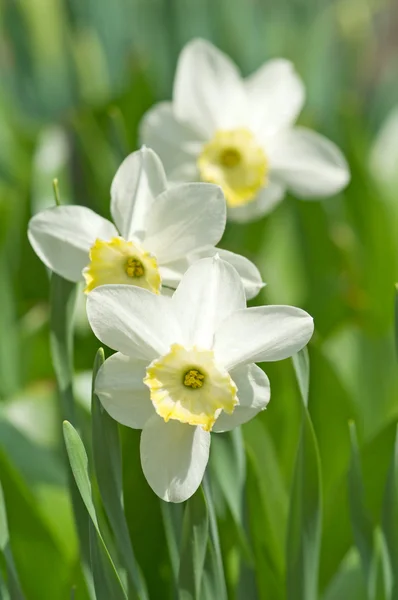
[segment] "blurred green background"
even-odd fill
[[[321,456],[324,509],[318,597],[324,600],[365,600],[367,594],[350,522],[347,477],[350,462],[349,419],[356,422],[364,476],[366,509],[373,528],[380,524],[386,479],[393,448],[398,411],[398,369],[394,345],[394,284],[398,279],[398,117],[383,125],[398,99],[398,6],[391,0],[279,0],[111,0],[0,0],[0,478],[4,488],[14,559],[27,600],[64,600],[76,584],[75,600],[88,598],[83,580],[67,487],[58,403],[49,345],[49,276],[29,245],[25,232],[30,215],[53,203],[52,178],[58,177],[62,202],[84,204],[108,217],[110,181],[123,157],[138,147],[137,127],[142,114],[156,101],[170,98],[178,51],[194,36],[204,36],[229,53],[246,75],[272,56],[292,59],[307,88],[307,101],[299,122],[326,135],[340,146],[349,161],[353,179],[344,194],[321,201],[308,203],[288,197],[270,216],[250,225],[228,225],[222,246],[246,255],[255,261],[268,285],[257,302],[294,304],[308,310],[315,319],[316,333],[310,345],[311,375],[309,405]],[[230,599],[284,599],[285,546],[288,506],[301,423],[300,398],[290,360],[265,366],[273,388],[269,409],[243,428],[245,453],[231,463],[227,439],[219,435],[213,446],[212,471],[228,475],[215,484],[216,503]],[[125,505],[134,549],[153,599],[172,598],[171,574],[160,505],[141,474],[138,449],[139,432],[123,429]],[[83,422],[89,423],[89,374],[98,344],[87,327],[82,301],[76,314],[75,389]]]

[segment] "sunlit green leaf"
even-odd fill
[[[397,355],[398,357],[398,284],[396,284],[395,289],[395,344]]]
[[[302,360],[296,361],[295,366],[303,403],[302,428],[293,480],[287,534],[286,573],[287,595],[288,600],[316,600],[318,596],[318,576],[321,534],[322,514],[321,472],[318,447],[313,426],[306,405],[308,392],[309,370],[308,357]]]
[[[65,443],[71,467],[76,483],[78,489],[88,513],[95,528],[103,550],[104,550],[113,574],[112,582],[114,583],[113,588],[113,593],[117,593],[115,600],[118,598],[127,598],[127,596],[115,565],[107,548],[99,528],[97,517],[91,494],[91,485],[88,470],[88,461],[84,446],[77,432],[74,428],[68,421],[64,421],[64,427],[63,425]]]
[[[179,600],[200,600],[201,596],[201,589],[205,559],[209,533],[209,518],[207,506],[203,491],[200,487],[195,494],[187,501],[184,514],[180,555],[180,562],[178,582],[178,594]]]
[[[163,518],[163,522],[173,576],[175,586],[177,587],[178,583],[178,577],[180,562],[180,544],[182,528],[182,509],[181,505],[161,501],[161,509]]]
[[[394,597],[392,596],[393,584],[391,566],[385,539],[383,532],[378,527],[374,533],[374,548],[372,568],[372,588],[370,591],[370,596],[371,600],[390,600]]]
[[[390,467],[385,488],[382,517],[382,527],[387,547],[393,575],[393,591],[392,600],[398,599],[398,432],[397,430],[392,456],[391,455]]]
[[[207,475],[205,474],[203,485],[203,489],[205,496],[209,520],[209,538],[211,542],[213,566],[213,572],[217,572],[217,598],[220,600],[227,600],[227,593],[224,570],[223,559],[221,549],[216,514],[211,489]]]
[[[367,584],[368,596],[372,596],[372,588],[373,584],[372,580],[373,544],[373,530],[372,523],[367,510],[365,502],[361,462],[355,424],[350,421],[351,457],[351,463],[348,478],[349,497],[351,520],[354,540],[360,554],[362,566]]]
[[[209,465],[211,476],[212,486],[218,488],[219,492],[226,503],[232,515],[241,547],[241,549],[245,556],[246,560],[251,560],[251,552],[244,527],[243,522],[243,508],[244,490],[246,478],[246,461],[244,445],[241,429],[240,427],[226,433],[213,436],[212,445],[212,451]]]
[[[293,364],[295,371],[300,392],[303,402],[308,407],[309,380],[310,374],[309,358],[307,346],[299,352],[292,357]]]

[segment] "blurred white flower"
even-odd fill
[[[99,285],[115,283],[142,287],[159,294],[162,286],[176,288],[187,267],[200,258],[218,253],[235,266],[242,278],[248,299],[254,297],[263,286],[259,271],[251,261],[234,253],[215,248],[225,230],[226,214],[225,198],[220,187],[206,183],[189,183],[166,189],[166,179],[163,167],[157,155],[151,150],[145,147],[126,158],[117,172],[111,187],[111,212],[115,225],[84,206],[57,206],[38,213],[29,221],[28,234],[31,245],[39,257],[48,268],[70,281],[80,281],[84,276],[87,293]]]
[[[282,59],[272,59],[244,81],[230,59],[207,41],[196,39],[186,45],[179,58],[173,92],[173,102],[163,102],[150,109],[143,119],[141,126],[141,139],[157,152],[163,161],[169,180],[175,182],[200,180],[220,184],[226,196],[230,219],[240,221],[249,221],[270,212],[283,198],[287,189],[304,200],[334,194],[343,188],[349,180],[348,166],[341,152],[331,141],[308,129],[293,126],[303,106],[305,94],[303,84],[289,61]]]
[[[217,257],[200,260],[188,269],[173,297],[157,296],[139,288],[113,285],[99,287],[87,296],[87,310],[91,328],[101,341],[118,352],[105,361],[98,373],[95,389],[105,409],[117,421],[132,428],[143,429],[141,437],[141,457],[142,467],[149,484],[158,496],[167,501],[182,502],[193,494],[201,482],[209,457],[210,431],[219,432],[227,431],[251,419],[269,403],[270,387],[268,377],[254,362],[282,360],[294,354],[307,344],[313,332],[313,320],[305,311],[289,306],[267,306],[246,308],[245,293],[238,273],[231,265]]]

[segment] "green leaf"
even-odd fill
[[[6,510],[3,491],[1,484],[0,485],[0,550],[3,554],[5,559],[8,583],[8,588],[10,595],[10,600],[24,600],[24,595],[21,587],[16,569],[12,552],[10,545],[9,533]]]
[[[81,497],[97,533],[103,549],[107,557],[111,572],[113,572],[113,578],[112,578],[114,593],[112,600],[123,599],[127,598],[127,596],[117,570],[100,531],[94,505],[92,500],[91,487],[88,471],[88,461],[86,452],[83,444],[77,432],[74,428],[68,421],[64,421],[64,435],[65,443],[72,471]]]
[[[391,566],[388,554],[385,538],[381,529],[377,528],[374,533],[374,548],[372,570],[372,588],[370,596],[371,600],[391,600],[392,586],[393,584]]]
[[[344,599],[355,600],[364,600],[366,597],[366,592],[360,560],[359,554],[356,548],[352,547],[343,560],[321,599],[324,600],[340,600]]]
[[[396,284],[395,285],[395,344],[397,356],[398,358],[398,283]]]
[[[96,600],[108,600],[111,596],[111,591],[105,573],[102,562],[102,557],[98,540],[98,536],[94,525],[90,519],[89,524],[89,533],[91,556],[91,560],[93,568],[93,577],[95,589]]]
[[[9,534],[7,518],[3,490],[0,483],[0,549],[3,551],[9,541]]]
[[[316,600],[318,596],[318,578],[322,519],[322,502],[320,460],[317,442],[313,426],[306,405],[308,396],[309,366],[308,356],[301,350],[302,357],[294,362],[302,399],[302,426],[295,468],[294,472],[287,531],[286,571],[287,595],[288,600]]]
[[[216,593],[217,600],[227,600],[228,597],[225,579],[223,561],[218,530],[216,514],[210,486],[207,474],[206,473],[203,482],[203,489],[207,505],[209,520],[209,527],[211,546],[213,550],[212,556],[213,558],[213,569],[217,574],[217,595]]]
[[[50,302],[51,306],[50,323],[50,342],[51,346],[52,360],[59,390],[61,402],[63,419],[66,419],[72,423],[75,423],[75,406],[73,394],[73,316],[76,298],[76,284],[72,283],[53,273],[51,277],[51,285]]]
[[[94,391],[95,379],[98,371],[104,360],[104,353],[101,347],[97,353],[94,364],[92,383],[92,427],[93,455],[95,472],[102,501],[113,532],[120,556],[129,575],[131,587],[130,594],[131,599],[136,598],[143,600],[148,598],[146,587],[138,567],[131,543],[129,532],[123,508],[122,469],[122,462],[118,426],[116,422],[106,413]]]
[[[160,503],[165,533],[173,576],[175,586],[178,587],[178,577],[180,561],[180,556],[179,552],[181,535],[182,509],[181,505],[162,501]]]
[[[391,458],[390,466],[385,489],[382,514],[382,526],[391,564],[392,572],[394,576],[392,600],[398,600],[398,430],[397,428],[393,452]]]
[[[309,366],[309,356],[307,347],[306,347],[292,357],[293,364],[300,392],[303,402],[306,407],[308,406],[309,382],[310,369]]]
[[[50,318],[50,340],[52,360],[56,376],[61,406],[62,418],[76,425],[76,411],[73,390],[73,315],[75,306],[77,289],[76,284],[72,283],[53,273],[51,279],[50,305],[51,309]],[[90,547],[88,523],[88,518],[74,479],[68,465],[68,480],[73,509],[83,563],[83,569],[86,575],[88,588],[92,587],[89,565],[90,565]]]
[[[201,590],[201,600],[211,600],[222,598],[223,591],[220,587],[220,580],[217,568],[217,558],[215,552],[214,546],[211,540],[209,540],[207,550]]]
[[[357,437],[356,428],[354,422],[350,422],[351,460],[348,477],[349,504],[354,540],[359,552],[369,597],[371,598],[372,596],[373,531],[372,523],[365,505],[364,488],[360,456]]]
[[[161,503],[148,484],[142,471],[139,448],[141,431],[121,426],[119,430],[121,435],[123,462],[123,483],[125,503],[124,509],[136,555],[147,585],[150,598],[162,598],[165,590],[170,584],[171,578],[169,557],[161,510]],[[155,560],[157,568],[153,568]]]
[[[241,547],[247,561],[251,562],[253,558],[243,523],[243,501],[246,478],[246,460],[244,444],[241,428],[239,427],[230,432],[214,435],[212,442],[212,451],[209,465],[213,490],[216,486],[218,492],[225,501],[231,513],[236,529]]]
[[[13,295],[13,287],[6,259],[0,253],[0,304],[1,308],[0,315],[0,329],[1,333],[0,344],[0,397],[10,395],[16,392],[20,384],[20,378],[21,363],[20,359],[16,320],[16,299]]]
[[[253,420],[248,429],[253,433],[252,439],[258,443],[258,447],[252,448],[252,442],[248,445],[247,476],[246,486],[248,523],[250,530],[250,538],[255,559],[254,566],[254,572],[259,598],[285,599],[284,586],[285,564],[283,542],[285,535],[285,525],[287,518],[287,494],[282,483],[282,479],[274,448],[268,433],[259,420]],[[240,598],[245,598],[246,588]]]
[[[187,501],[183,520],[182,537],[180,556],[180,563],[178,583],[178,594],[179,600],[200,600],[203,571],[205,561],[209,530],[209,517],[205,497],[202,488],[199,488],[197,492]]]
[[[112,572],[109,568],[109,563],[105,551],[93,522],[90,519],[89,524],[89,534],[91,554],[91,560],[96,600],[120,599],[120,588],[116,580],[112,575]]]

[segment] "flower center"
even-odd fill
[[[231,168],[235,167],[240,163],[241,159],[241,155],[239,151],[235,148],[226,148],[221,152],[220,157],[220,162],[223,166],[227,168]]]
[[[185,373],[183,382],[185,386],[195,389],[201,388],[204,385],[205,375],[201,373],[198,369],[191,369]]]
[[[135,257],[129,257],[126,262],[126,272],[129,277],[133,278],[137,277],[141,277],[145,274],[145,270],[143,265],[141,261]]]
[[[220,185],[223,189],[228,205],[232,207],[244,205],[253,200],[261,188],[267,185],[268,165],[268,160],[262,148],[257,142],[255,137],[249,130],[243,129],[219,130],[210,142],[204,145],[198,160],[198,166],[202,180]]]
[[[167,354],[153,361],[147,368],[144,382],[150,390],[150,397],[156,411],[166,422],[171,419],[197,426],[209,431],[222,410],[231,415],[238,401],[237,394],[237,387],[226,370],[215,363],[213,350],[204,350],[196,348],[185,348],[178,344],[173,344]]]
[[[119,236],[108,241],[97,239],[90,250],[90,264],[82,271],[87,284],[84,292],[89,293],[95,287],[106,284],[118,284],[133,285],[145,288],[155,293],[160,293],[161,279],[156,258],[134,242],[127,241]]]

